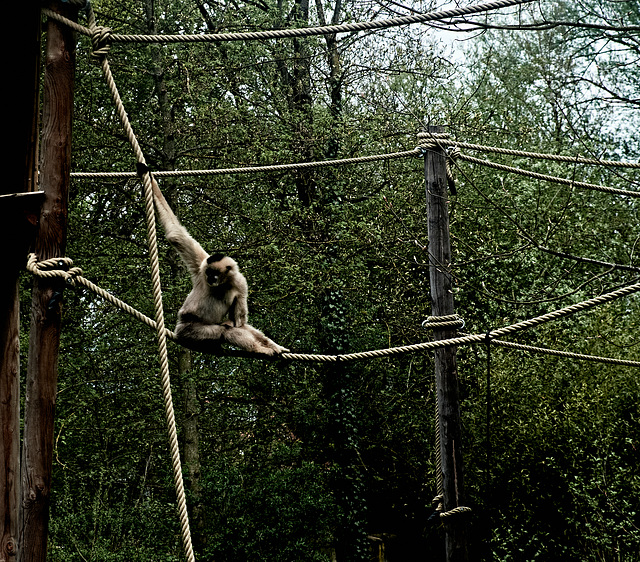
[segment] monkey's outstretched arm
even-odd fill
[[[152,178],[152,183],[154,198],[159,219],[163,226],[167,239],[174,247],[183,260],[192,276],[198,275],[201,262],[206,259],[208,255],[201,246],[188,232],[180,222],[168,204],[155,179]]]

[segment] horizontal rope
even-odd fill
[[[412,150],[392,153],[323,161],[268,165],[262,166],[254,166],[205,170],[159,171],[153,171],[154,176],[161,177],[196,177],[200,176],[268,172],[327,167],[363,163],[419,156],[421,151],[417,148]],[[94,178],[131,178],[138,177],[137,172],[72,172],[70,177],[85,179]]]
[[[424,142],[418,147],[412,150],[399,152],[325,161],[228,168],[205,170],[159,171],[153,173],[159,177],[202,177],[212,175],[222,175],[297,170],[373,162],[377,161],[418,156],[435,143],[475,148],[507,154],[527,155],[565,162],[575,162],[574,157],[563,157],[546,154],[518,151],[451,141],[446,133],[443,137],[436,137],[430,134],[431,142]],[[640,197],[640,192],[612,188],[529,171],[469,156],[456,151],[449,156],[453,158],[541,180],[592,190],[632,197]],[[126,179],[139,177],[136,172],[72,172],[71,177],[81,179]],[[634,163],[606,161],[584,159],[584,163],[638,167]],[[420,133],[419,137],[426,140],[425,133]]]

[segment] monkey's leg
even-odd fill
[[[198,322],[179,322],[176,327],[176,335],[179,343],[184,346],[197,351],[208,352],[219,352],[221,348],[221,344],[224,338],[224,333],[230,329],[230,325],[206,324]]]
[[[289,352],[289,349],[282,347],[266,336],[262,332],[251,325],[246,324],[242,327],[252,333],[256,340],[262,347],[271,349],[278,354],[286,352]]]
[[[266,354],[271,356],[277,354],[287,351],[270,340],[258,330],[247,324],[243,326],[230,328],[224,333],[224,339],[229,343],[250,352]]]
[[[247,351],[269,355],[279,354],[289,350],[280,346],[268,338],[260,331],[247,324],[241,327],[234,327],[229,321],[222,324],[208,324],[197,322],[179,322],[176,328],[176,334],[179,344],[194,350],[204,352],[219,352],[223,341]]]

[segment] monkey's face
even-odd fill
[[[234,260],[221,254],[212,254],[203,264],[204,274],[207,284],[211,287],[217,287],[226,283],[233,274],[236,264]]]

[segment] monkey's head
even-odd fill
[[[210,255],[203,264],[203,271],[207,284],[211,287],[217,287],[226,283],[238,270],[237,263],[231,258],[221,253],[215,253]]]

